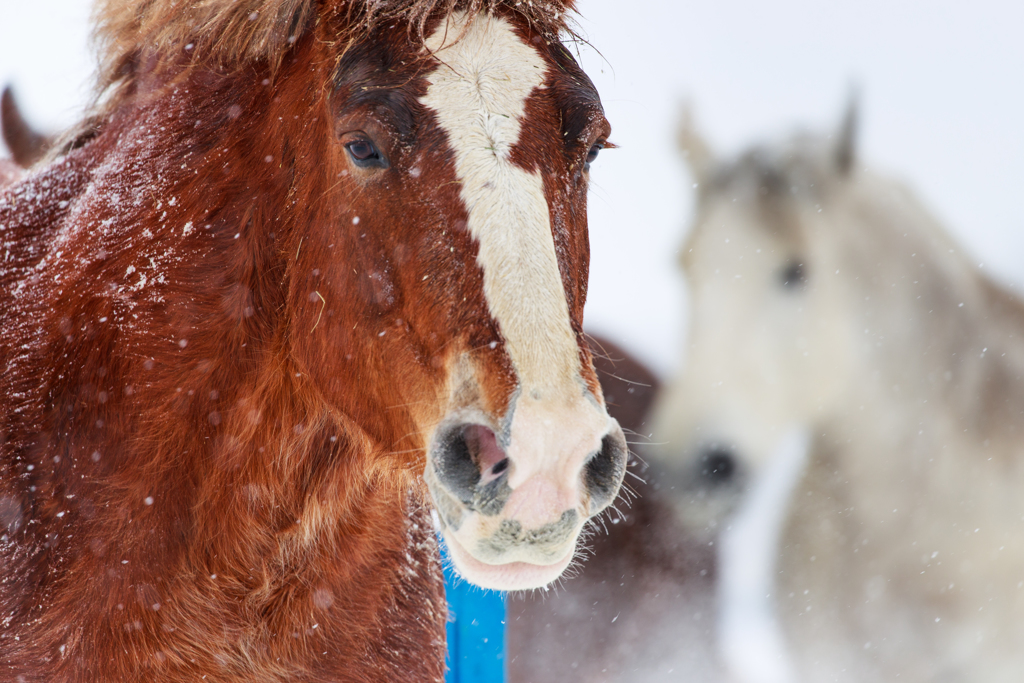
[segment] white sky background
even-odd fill
[[[685,294],[674,264],[692,204],[691,180],[675,154],[674,133],[678,103],[685,98],[692,100],[699,126],[720,153],[732,154],[756,140],[784,135],[797,125],[830,131],[838,121],[850,83],[859,84],[862,107],[861,157],[871,165],[906,179],[984,266],[1004,281],[1024,288],[1024,4],[1017,0],[848,0],[824,2],[817,0],[702,0],[579,0],[584,34],[602,55],[583,47],[583,64],[600,91],[620,149],[603,153],[593,170],[590,209],[592,264],[587,326],[620,341],[664,373],[677,365],[685,324]],[[0,0],[0,81],[14,83],[28,117],[51,131],[73,122],[88,95],[94,60],[88,49],[88,2],[81,0]]]

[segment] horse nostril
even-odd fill
[[[440,483],[466,505],[471,507],[480,505],[481,497],[489,499],[495,497],[501,487],[500,482],[496,482],[509,467],[510,462],[503,449],[498,445],[495,433],[483,424],[463,423],[452,427],[443,433],[437,441],[432,453],[434,470]]]
[[[433,452],[434,468],[439,481],[450,491],[465,503],[471,502],[474,491],[481,478],[481,473],[475,462],[466,438],[464,425],[449,431],[438,443]]]
[[[733,478],[736,470],[736,462],[733,453],[725,447],[715,446],[703,453],[700,461],[701,467],[700,471],[702,478],[715,485],[724,484]]]
[[[611,503],[617,494],[624,475],[628,451],[621,429],[616,429],[603,437],[600,450],[585,464],[584,474],[587,490],[590,496],[590,515],[594,515]]]

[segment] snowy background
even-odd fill
[[[721,0],[714,2],[579,0],[583,33],[597,49],[581,48],[584,66],[598,85],[620,149],[606,152],[594,167],[590,209],[593,262],[587,318],[589,327],[624,342],[663,373],[675,367],[685,325],[685,293],[673,261],[692,207],[691,181],[676,155],[673,134],[679,102],[692,101],[698,123],[720,154],[733,154],[755,140],[783,135],[798,126],[830,131],[837,121],[851,83],[860,87],[862,107],[861,157],[870,164],[906,179],[982,264],[1003,281],[1024,289],[1024,3],[1014,0],[917,0],[845,0],[825,3],[811,0]],[[0,81],[14,83],[28,117],[44,129],[55,130],[74,122],[88,97],[94,61],[88,42],[88,1],[79,0],[0,0]]]

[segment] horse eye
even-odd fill
[[[597,158],[600,152],[604,147],[603,143],[594,143],[589,150],[586,158],[585,167],[588,168]]]
[[[362,139],[357,139],[345,145],[347,151],[356,165],[365,167],[370,166],[381,165],[383,161],[383,157],[372,142]]]
[[[806,278],[806,274],[804,264],[793,261],[782,272],[780,278],[783,286],[787,288],[794,288],[803,284]]]

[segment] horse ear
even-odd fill
[[[23,168],[27,168],[31,166],[43,156],[52,143],[47,137],[33,130],[24,118],[19,109],[10,86],[5,86],[0,97],[0,127],[3,139],[16,164]]]
[[[836,135],[833,150],[833,157],[836,169],[842,175],[847,175],[851,172],[856,159],[856,148],[859,123],[859,94],[854,87],[850,93],[845,112]]]
[[[697,132],[693,119],[692,108],[689,103],[684,103],[680,108],[680,117],[676,137],[678,147],[697,183],[703,184],[709,175],[713,164],[713,153],[704,138]]]

